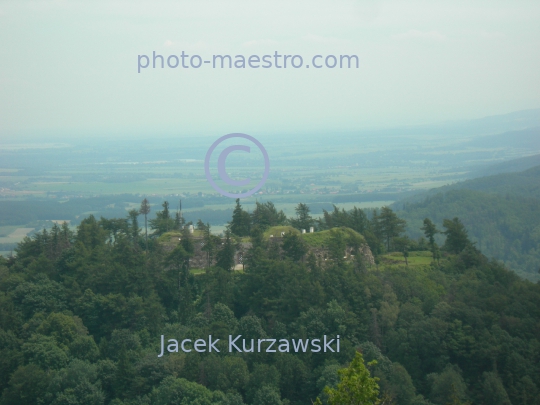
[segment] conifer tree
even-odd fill
[[[145,198],[144,198],[141,204],[141,206],[139,211],[143,216],[144,214],[145,222],[145,247],[146,253],[148,250],[148,232],[147,227],[148,229],[147,222],[147,216],[150,212],[151,210],[150,205],[147,199]]]
[[[465,227],[458,217],[456,217],[451,220],[447,219],[444,219],[443,226],[446,230],[443,232],[446,236],[446,240],[444,244],[443,248],[451,253],[458,254],[462,251],[467,247],[472,245],[468,237],[468,233]]]
[[[210,267],[212,263],[217,249],[221,244],[221,240],[217,235],[212,235],[211,231],[211,227],[209,223],[207,223],[204,230],[203,239],[203,246],[201,250],[207,253],[207,266]]]
[[[434,236],[439,232],[436,227],[436,225],[428,218],[423,219],[423,225],[424,226],[419,229],[423,230],[426,237],[429,241],[432,250],[433,250],[435,242]]]
[[[310,227],[314,225],[314,221],[310,213],[310,209],[307,204],[299,203],[295,209],[296,213],[296,219],[292,218],[290,222],[293,227],[300,230],[304,228],[307,232]]]
[[[381,212],[377,219],[378,223],[379,231],[383,239],[385,240],[387,249],[389,252],[393,238],[398,238],[405,230],[406,221],[401,219],[393,212],[391,208],[387,207],[382,207]]]
[[[301,236],[292,232],[288,232],[283,236],[282,248],[285,254],[289,258],[294,261],[301,261],[308,252],[308,248],[305,243]]]
[[[128,212],[128,214],[131,224],[131,230],[130,235],[132,239],[134,244],[136,244],[139,236],[138,216],[141,215],[139,211],[135,209],[133,209]]]
[[[240,203],[240,199],[236,199],[236,204],[235,208],[233,212],[232,219],[230,223],[230,229],[233,234],[242,237],[250,235],[251,219],[250,214],[243,209]]]
[[[223,243],[222,247],[219,251],[216,256],[216,265],[221,268],[228,271],[232,270],[234,266],[235,262],[234,258],[235,252],[235,248],[231,237],[231,233],[228,229],[225,232],[225,239]]]

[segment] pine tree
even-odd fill
[[[223,243],[222,247],[219,251],[216,256],[216,265],[221,268],[225,270],[230,271],[234,267],[235,261],[234,254],[235,256],[235,248],[231,236],[231,232],[228,230],[226,230],[225,235],[225,239]]]
[[[62,249],[66,249],[70,247],[72,243],[74,235],[73,236],[73,231],[70,230],[67,222],[63,222],[61,226],[61,237]]]
[[[372,213],[371,226],[372,231],[374,235],[378,240],[382,241],[383,237],[381,230],[381,227],[378,213],[377,209],[374,209]]]
[[[145,250],[147,253],[148,249],[148,235],[147,216],[151,210],[150,205],[147,199],[145,198],[144,198],[141,204],[139,211],[145,218]]]
[[[386,242],[386,246],[388,251],[390,250],[392,239],[398,237],[405,231],[406,221],[400,218],[393,212],[391,208],[385,206],[381,208],[380,216],[377,217],[378,222],[377,223],[381,236]]]
[[[307,253],[308,249],[304,241],[301,236],[292,232],[288,232],[283,236],[282,248],[285,254],[289,258],[294,261],[301,261]]]
[[[436,227],[436,225],[428,218],[423,219],[423,225],[424,226],[419,229],[423,230],[426,237],[429,241],[432,250],[433,250],[435,242],[434,236],[439,232]]]
[[[286,216],[281,209],[279,213],[272,202],[268,201],[269,202],[263,203],[256,202],[256,207],[251,216],[252,218],[252,224],[258,226],[264,230],[270,227],[285,224],[287,220]]]
[[[203,246],[201,250],[207,252],[207,267],[210,267],[212,263],[217,249],[221,244],[221,240],[217,235],[212,235],[211,231],[211,227],[209,223],[207,223],[204,230],[203,239]]]
[[[358,232],[363,235],[369,228],[369,222],[365,213],[362,209],[360,209],[355,206],[349,213],[350,221],[349,219],[350,227],[354,230]]]
[[[139,231],[140,231],[138,223],[138,217],[140,214],[139,210],[133,209],[128,212],[128,215],[131,223],[130,236],[132,240],[134,245],[136,246],[139,235]]]
[[[423,226],[419,229],[423,230],[426,237],[428,239],[433,258],[439,265],[440,257],[440,251],[435,241],[435,234],[440,233],[436,226],[429,218],[425,218],[423,222]]]
[[[197,224],[196,226],[197,230],[202,231],[204,233],[206,231],[207,227],[205,223],[200,219],[198,219]]]
[[[295,209],[297,218],[295,219],[289,219],[292,226],[299,230],[304,229],[308,231],[310,227],[314,225],[314,221],[310,214],[310,209],[307,204],[299,203]]]
[[[154,231],[154,235],[161,235],[169,231],[174,228],[174,220],[171,218],[168,201],[164,201],[162,204],[163,210],[156,213],[156,218],[149,221],[151,227]]]
[[[468,233],[465,227],[459,219],[456,217],[451,220],[447,219],[444,219],[443,226],[446,230],[442,233],[446,235],[446,240],[443,247],[446,250],[452,253],[458,254],[462,251],[467,247],[472,245],[468,237]]]
[[[182,203],[180,199],[177,212],[175,214],[174,225],[174,229],[178,231],[181,230],[185,222],[185,221],[182,214]]]
[[[49,248],[49,258],[56,260],[59,256],[61,251],[60,240],[60,229],[56,223],[54,223],[50,234],[51,240]]]
[[[240,199],[236,199],[236,204],[235,208],[233,212],[232,219],[230,223],[230,229],[233,234],[242,237],[249,236],[250,232],[251,224],[251,218],[248,212],[244,211],[240,203]]]

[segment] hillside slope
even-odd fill
[[[424,218],[429,217],[441,227],[443,219],[457,217],[461,219],[469,231],[471,238],[488,257],[504,261],[513,271],[524,277],[539,281],[540,254],[540,165],[524,172],[502,174],[480,178],[433,190],[418,201],[403,201],[395,205],[401,210],[398,215],[408,221],[408,235],[415,238],[422,236],[420,228]]]

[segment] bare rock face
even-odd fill
[[[363,261],[366,265],[370,266],[375,264],[374,257],[368,245],[364,244],[360,246],[358,253],[362,256]],[[323,248],[313,248],[309,251],[313,252],[318,261],[322,262],[330,260],[327,249]],[[347,247],[344,253],[344,260],[354,260],[353,248]]]
[[[375,265],[375,262],[374,257],[370,248],[368,244],[364,244],[360,247],[359,252],[363,257],[365,261],[365,263],[369,265],[369,266],[374,265]]]

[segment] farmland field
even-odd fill
[[[4,227],[0,227],[0,243],[15,243],[19,242],[29,233],[35,229],[33,228],[20,228],[16,226],[8,226]]]
[[[232,214],[234,200],[220,195],[211,187],[205,176],[204,159],[209,146],[216,137],[135,139],[129,141],[100,138],[85,140],[52,139],[48,144],[34,144],[23,140],[3,141],[0,147],[0,243],[9,243],[20,240],[23,232],[16,229],[52,227],[54,220],[67,220],[73,228],[86,216],[125,217],[129,209],[136,209],[144,197],[151,203],[150,219],[159,211],[164,200],[168,200],[173,211],[178,209],[181,201],[186,218],[195,221],[200,218],[212,224],[214,231],[221,231]],[[255,134],[267,150],[270,158],[269,178],[259,192],[241,201],[247,211],[253,210],[256,202],[271,201],[288,216],[296,215],[294,209],[299,202],[308,204],[314,217],[321,217],[323,210],[331,210],[333,205],[346,209],[380,207],[423,191],[470,178],[492,164],[540,152],[540,144],[514,136],[508,145],[496,145],[489,142],[471,142],[494,133],[515,128],[513,121],[495,127],[482,121],[482,125],[440,126],[351,132],[338,135],[315,134],[299,136]],[[256,184],[261,176],[262,156],[257,150],[250,154],[232,153],[227,159],[227,174],[234,179],[251,178],[246,190]],[[211,173],[220,187],[227,187],[217,177],[216,165],[217,157],[212,156]],[[243,191],[229,188],[232,193]]]

